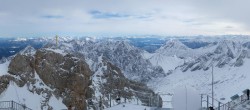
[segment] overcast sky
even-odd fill
[[[185,35],[213,35],[236,34],[250,34],[250,0],[0,0],[0,36],[5,37],[40,36],[55,35],[55,34],[72,36],[79,35],[108,33],[113,34],[144,34],[167,35],[178,35],[176,36]]]

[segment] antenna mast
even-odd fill
[[[214,67],[212,63],[212,107],[214,107],[214,72],[213,74],[214,71]]]

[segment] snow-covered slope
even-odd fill
[[[176,56],[165,56],[161,54],[157,54],[155,55],[149,59],[152,64],[157,66],[161,66],[166,73],[167,73],[172,70],[173,70],[180,65],[182,65],[184,63],[184,59],[179,58]]]
[[[194,88],[202,94],[206,94],[211,95],[212,70],[211,66],[214,65],[214,74],[215,94],[215,98],[224,103],[230,100],[230,97],[236,94],[241,94],[244,89],[250,88],[249,84],[250,82],[250,73],[249,75],[250,68],[249,49],[247,43],[240,42],[231,40],[223,40],[215,45],[211,45],[197,50],[195,51],[202,51],[204,53],[194,58],[189,61],[187,61],[182,65],[180,65],[175,69],[166,77],[155,80],[148,84],[157,91],[165,93],[174,93],[175,89],[181,86],[189,86]],[[221,100],[220,99],[225,99]],[[164,100],[164,96],[163,99]]]
[[[245,64],[245,66],[239,67],[230,67],[228,66],[224,68],[214,68],[214,72],[215,92],[215,98],[218,99],[224,98],[226,99],[222,102],[226,102],[229,101],[231,96],[235,94],[240,93],[247,88],[250,88],[249,84],[250,82],[249,80],[250,76],[248,73],[250,70],[249,68],[250,64],[250,60],[248,59]],[[173,93],[175,89],[179,87],[179,86],[183,86],[186,85],[195,88],[201,93],[207,94],[211,95],[211,86],[212,78],[211,73],[212,75],[211,69],[204,71],[203,70],[191,71],[182,72],[182,71],[177,69],[171,74],[167,77],[159,79],[160,80],[152,82],[152,87],[154,87],[156,91],[159,91],[167,93]]]

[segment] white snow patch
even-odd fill
[[[10,63],[10,61],[6,61],[5,63],[0,64],[0,76],[8,74],[8,67]]]
[[[168,72],[169,70],[173,70],[178,66],[183,64],[184,62],[184,60],[179,58],[176,56],[166,56],[159,54],[155,56],[154,56],[149,59],[152,64],[156,66],[161,66],[165,72]]]

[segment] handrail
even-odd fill
[[[225,106],[229,107],[225,109],[229,109],[237,106],[238,105],[239,105],[247,101],[247,96],[246,98],[245,95],[246,97],[246,94],[242,94],[240,97],[234,100],[232,100],[220,106],[221,108],[221,106]],[[239,101],[239,103],[236,102]],[[246,99],[244,99],[245,97]]]
[[[228,105],[227,105],[216,99],[206,94],[201,94],[201,108],[205,107],[206,108],[210,107],[211,106],[212,106],[216,109],[214,110],[228,110],[223,108],[229,108]],[[217,104],[213,106],[212,102],[213,101],[215,101]],[[206,103],[205,105],[203,104]]]
[[[216,101],[221,103],[222,105],[223,103],[212,97],[208,95],[206,95]]]

